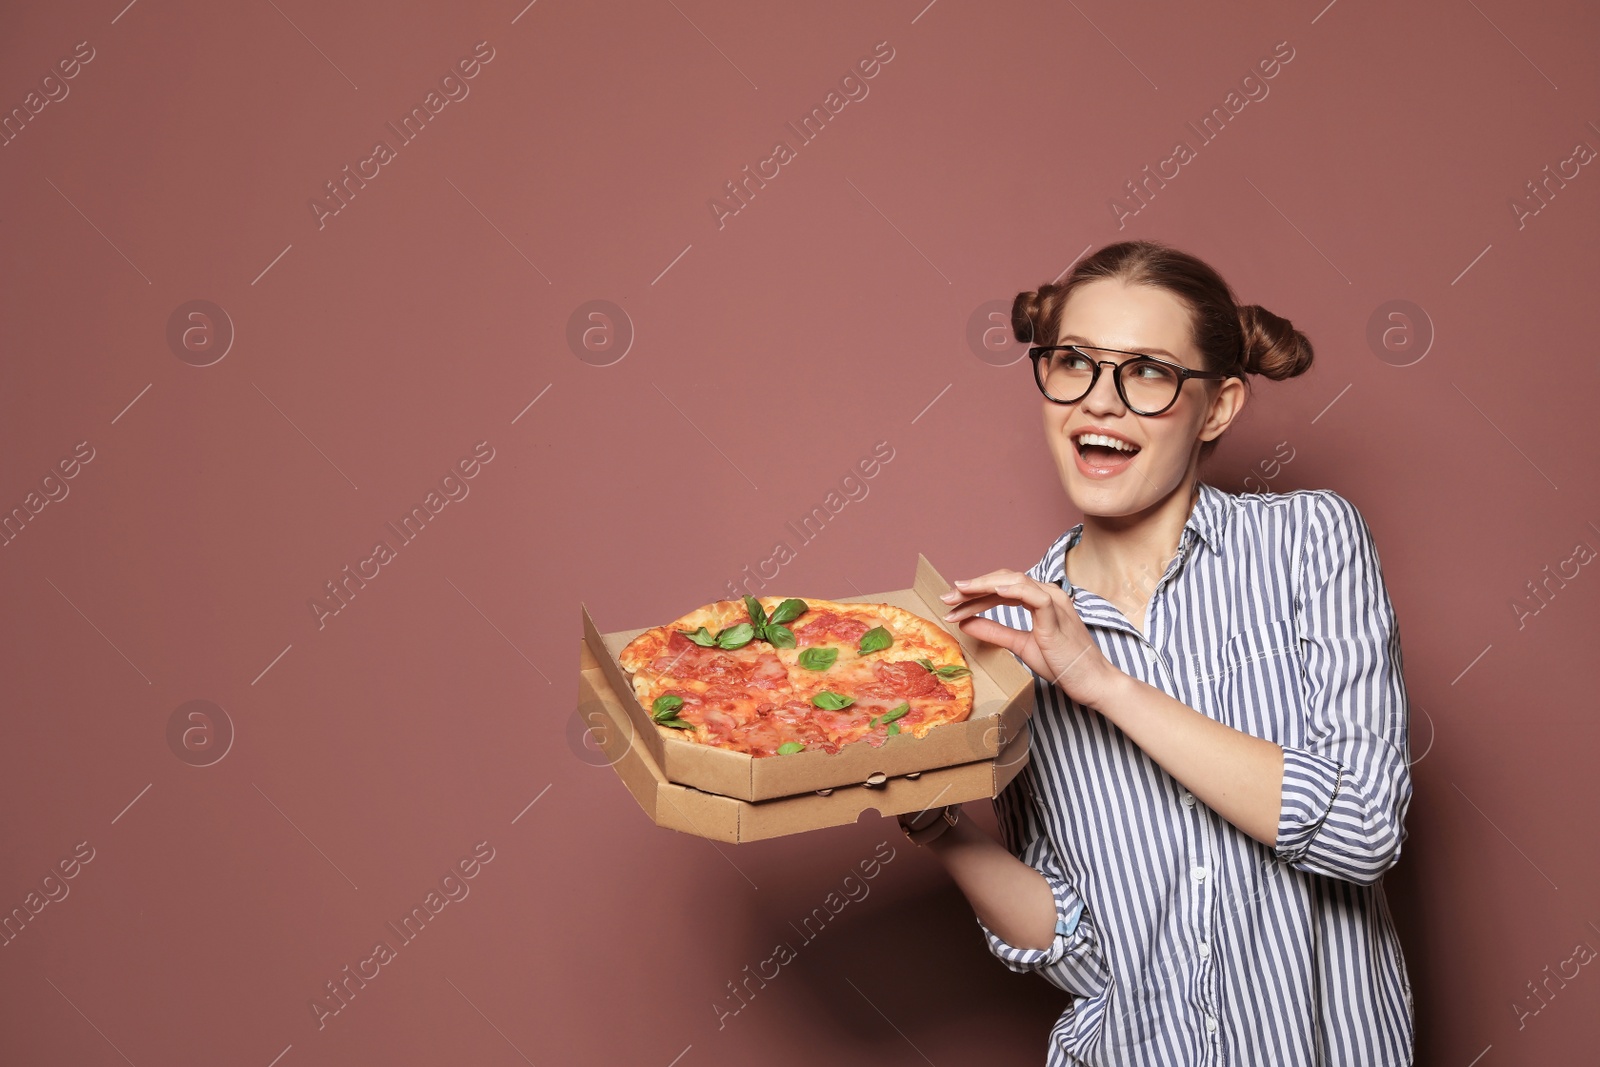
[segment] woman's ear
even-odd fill
[[[1248,393],[1244,379],[1231,377],[1222,381],[1209,405],[1207,417],[1199,436],[1201,441],[1211,441],[1221,436],[1244,408],[1248,398]]]

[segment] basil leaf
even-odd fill
[[[702,625],[693,633],[686,631],[675,631],[701,647],[709,647],[715,644],[715,639],[709,632],[706,627]]]
[[[877,626],[865,632],[861,637],[858,649],[859,655],[865,655],[875,651],[889,648],[893,643],[892,637],[887,629],[881,626]]]
[[[971,673],[970,669],[957,665],[946,665],[935,667],[929,659],[919,657],[915,662],[942,678],[952,678]]]
[[[769,624],[764,634],[760,635],[776,648],[795,648],[796,640],[792,630],[784,626]]]
[[[892,723],[887,727],[886,736],[896,736],[900,731],[900,727],[898,723]]]
[[[683,704],[682,698],[671,694],[664,694],[656,699],[652,705],[652,720],[658,724],[674,728],[688,730],[692,729],[692,725],[678,717],[677,713]]]
[[[722,631],[717,635],[716,642],[718,647],[729,650],[737,649],[749,643],[755,635],[754,627],[749,623],[741,623]]]
[[[824,690],[812,697],[812,702],[815,706],[828,710],[840,710],[854,703],[854,698]]]
[[[797,598],[789,598],[782,601],[773,611],[768,622],[776,624],[787,623],[798,617],[808,609],[808,605],[802,600]]]
[[[798,661],[801,667],[812,671],[825,671],[835,663],[838,655],[838,648],[810,647],[800,652]]]
[[[797,742],[786,742],[778,747],[777,752],[781,755],[785,755],[792,754],[804,751],[805,747],[804,744]]]
[[[883,714],[879,719],[879,723],[891,723],[905,715],[910,709],[909,702],[902,702],[901,704]]]
[[[751,623],[756,630],[763,629],[767,621],[764,610],[757,599],[747,594],[742,598],[750,617]]]

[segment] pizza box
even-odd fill
[[[1025,722],[995,757],[902,776],[797,795],[752,802],[695,789],[668,780],[614,690],[586,641],[580,644],[580,714],[610,764],[643,809],[657,825],[717,841],[736,843],[768,839],[833,826],[854,824],[866,810],[889,816],[996,796],[1027,763],[1031,735]]]
[[[929,620],[951,634],[961,645],[974,682],[974,709],[967,721],[938,725],[920,739],[906,733],[891,737],[878,749],[859,741],[833,753],[816,750],[781,756],[759,757],[664,736],[640,703],[618,658],[626,644],[650,627],[602,633],[583,604],[584,650],[597,663],[654,763],[668,781],[744,801],[762,801],[987,760],[992,761],[1023,728],[1034,707],[1033,673],[1006,649],[974,639],[940,618],[949,608],[938,597],[952,588],[920,552],[911,587],[851,597],[828,598],[844,602],[889,603]]]

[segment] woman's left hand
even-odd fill
[[[1042,583],[1014,570],[1000,569],[970,580],[956,580],[957,592],[944,595],[947,603],[961,601],[945,618],[973,637],[1009,649],[1036,673],[1054,682],[1076,703],[1095,708],[1119,672],[1090,637],[1070,597],[1060,586]],[[977,617],[977,613],[1003,603],[1023,605],[1031,614],[1033,622],[1031,631],[1017,630],[990,619]]]

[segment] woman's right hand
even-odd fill
[[[947,603],[961,602],[943,618],[977,639],[1009,649],[1037,674],[1050,679],[1078,704],[1096,708],[1103,697],[1124,675],[1113,665],[1090,636],[1069,596],[1059,585],[1042,583],[1015,570],[1001,569],[970,580],[955,580],[958,592],[943,594]],[[1014,629],[990,619],[978,617],[978,613],[1000,604],[1021,604],[1032,615],[1033,625],[1030,631]]]

